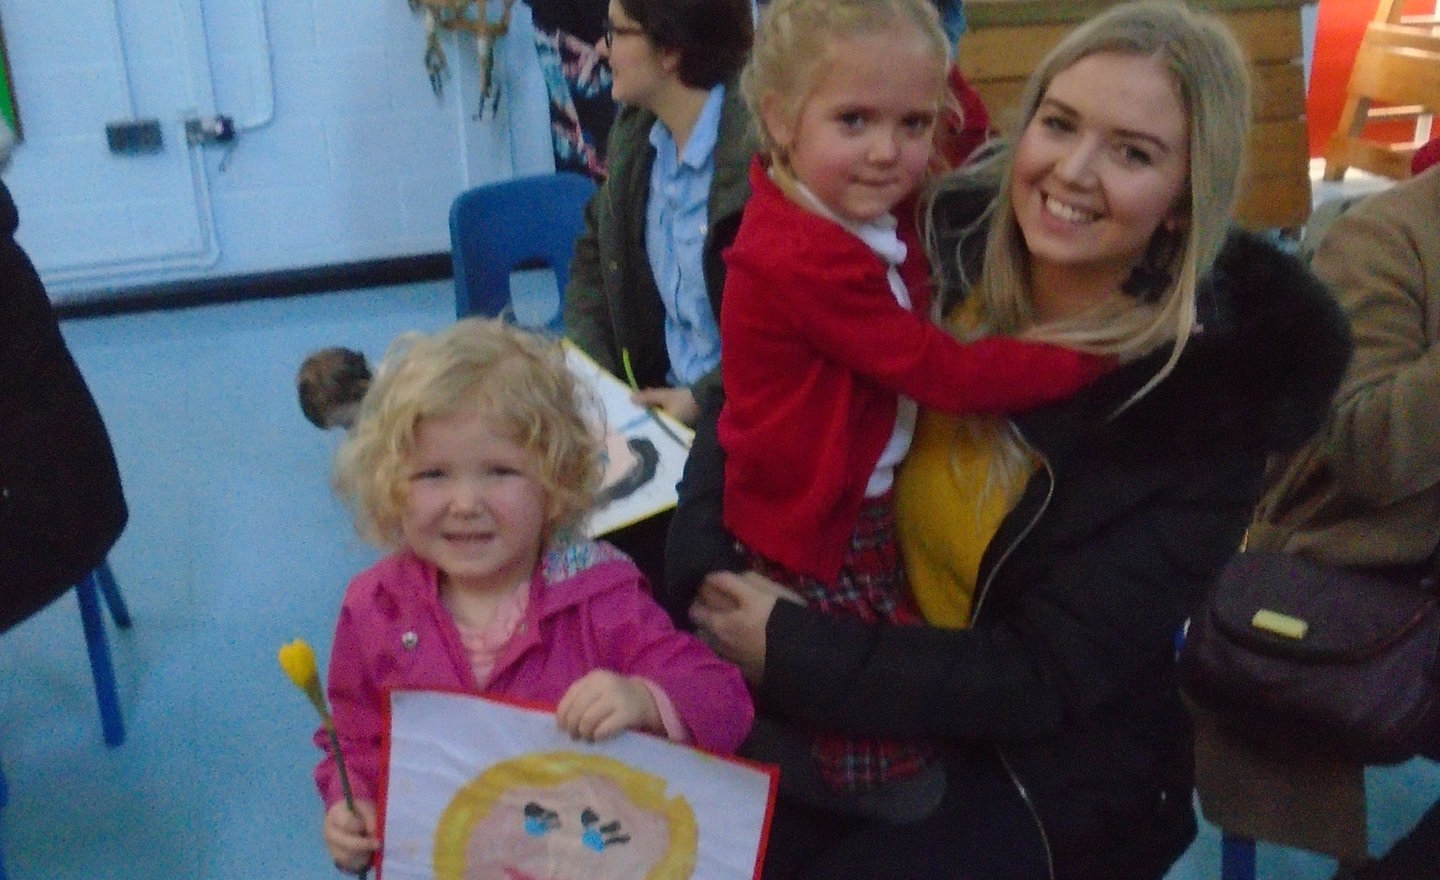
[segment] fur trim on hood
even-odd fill
[[[1217,440],[1272,452],[1288,451],[1301,445],[1324,423],[1332,398],[1346,370],[1353,346],[1348,320],[1326,286],[1299,259],[1285,253],[1252,232],[1233,231],[1197,294],[1199,330],[1186,346],[1174,370],[1157,387],[1114,420],[1117,433],[1154,440],[1210,442]],[[1099,397],[1115,403],[1122,402],[1166,361],[1168,350],[1122,368],[1098,385]]]

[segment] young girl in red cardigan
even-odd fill
[[[1011,413],[1067,396],[1099,376],[1108,362],[1067,348],[996,336],[963,345],[929,321],[929,267],[917,238],[915,196],[931,167],[936,125],[947,103],[948,42],[929,0],[774,0],[763,13],[752,58],[740,80],[766,152],[751,165],[751,196],[728,259],[721,318],[723,384],[726,396],[718,433],[727,456],[724,517],[750,564],[825,612],[873,621],[912,622],[893,530],[891,477],[912,439],[917,403],[960,413]],[[759,728],[752,740],[754,756],[781,764],[781,791],[818,806],[905,821],[928,815],[944,790],[943,776],[921,745]]]

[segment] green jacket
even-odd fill
[[[563,305],[566,334],[605,369],[624,377],[621,350],[628,350],[636,379],[641,387],[664,387],[670,366],[664,340],[664,308],[645,249],[645,216],[654,151],[648,140],[656,115],[633,106],[621,110],[609,134],[609,175],[586,208],[585,229],[576,245]],[[725,270],[722,252],[732,241],[749,194],[747,167],[758,146],[736,75],[727,80],[715,151],[715,170],[708,201],[708,221],[703,260],[707,291],[718,322]],[[708,385],[720,385],[719,367],[700,380],[694,389],[697,395]]]

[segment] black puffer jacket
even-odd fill
[[[758,694],[760,708],[818,726],[877,736],[922,736],[962,746],[994,746],[1043,827],[1056,879],[1159,877],[1194,838],[1192,730],[1176,686],[1175,636],[1241,538],[1258,495],[1267,454],[1296,446],[1319,426],[1350,354],[1349,325],[1327,291],[1299,262],[1248,233],[1233,233],[1201,294],[1202,331],[1188,344],[1173,374],[1119,417],[1109,417],[1165,363],[1164,351],[1118,370],[1069,400],[1024,414],[1015,423],[1045,460],[985,553],[971,629],[867,627],[779,602],[767,623],[767,673]],[[666,602],[678,617],[704,571],[732,564],[719,519],[724,460],[710,430],[702,430],[691,456],[671,534]]]
[[[103,560],[125,526],[127,511],[109,438],[92,397],[63,340],[49,300],[34,266],[14,239],[19,217],[7,188],[0,184],[0,632],[10,628],[57,597]]]

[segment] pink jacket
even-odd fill
[[[642,576],[632,562],[609,544],[585,541],[548,553],[532,580],[526,616],[497,659],[493,674],[483,691],[477,686],[457,628],[439,600],[436,568],[406,551],[389,556],[356,577],[346,591],[332,646],[327,690],[355,798],[376,800],[381,770],[386,692],[392,689],[421,689],[492,694],[555,705],[573,682],[597,667],[646,678],[666,692],[696,745],[717,752],[732,753],[750,729],[754,706],[739,672],[691,635],[675,629],[664,611],[647,594]],[[315,778],[327,808],[343,797],[328,738],[321,727],[314,739],[326,754],[315,769]]]

